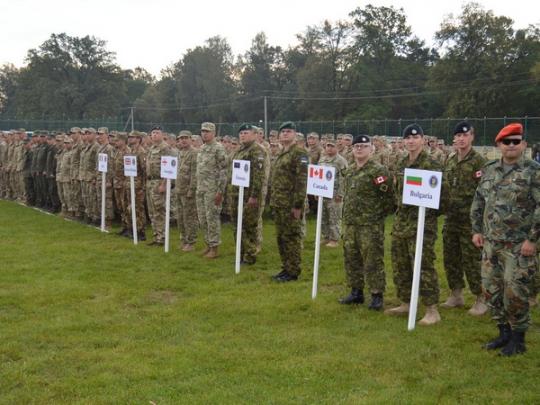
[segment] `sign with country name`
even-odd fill
[[[161,156],[161,178],[176,180],[177,176],[177,172],[178,158],[173,156]]]
[[[137,160],[136,156],[127,155],[123,157],[124,163],[124,176],[129,177],[136,177],[137,175]]]
[[[250,181],[250,161],[244,160],[233,160],[232,175],[232,185],[242,187],[249,187]]]
[[[412,205],[435,209],[439,209],[440,200],[442,177],[442,172],[406,168],[404,174],[404,178],[402,202],[407,205]]]
[[[108,165],[108,155],[105,153],[99,153],[98,156],[98,171],[103,173],[107,173]]]
[[[329,166],[309,165],[308,168],[307,194],[333,199],[335,175],[335,168]]]

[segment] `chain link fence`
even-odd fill
[[[493,145],[493,139],[502,127],[511,122],[521,122],[525,129],[529,144],[540,143],[540,117],[504,117],[498,118],[485,117],[481,118],[427,118],[338,121],[304,121],[296,122],[299,131],[307,134],[311,132],[336,134],[340,133],[382,135],[393,137],[400,137],[403,129],[412,122],[421,125],[427,135],[432,135],[444,140],[446,144],[450,144],[453,138],[453,130],[456,124],[463,120],[469,121],[476,129],[476,145]],[[104,126],[112,130],[124,131],[131,129],[131,122],[120,119],[60,120],[42,120],[4,119],[0,118],[0,130],[7,130],[17,128],[24,128],[28,131],[41,130],[67,130],[72,127],[91,127],[96,128]],[[177,133],[181,130],[186,129],[199,134],[200,123],[159,122],[165,131]],[[218,135],[236,135],[241,123],[216,123]],[[148,131],[157,123],[134,121],[133,126],[137,130]],[[269,121],[267,125],[268,130],[278,129],[281,122]],[[260,121],[256,124],[264,128],[264,122]]]

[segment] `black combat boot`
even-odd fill
[[[510,340],[512,336],[512,331],[510,326],[507,322],[506,324],[498,324],[499,332],[500,332],[498,337],[488,342],[484,347],[488,350],[492,350],[505,347]]]
[[[368,309],[373,310],[379,311],[383,309],[383,294],[381,293],[372,293],[371,296],[371,301],[369,307],[368,305]]]
[[[364,302],[364,297],[363,292],[362,290],[353,288],[348,296],[339,300],[340,303],[343,304],[347,305],[354,304],[363,304]]]
[[[284,270],[282,270],[282,271],[272,276],[271,278],[276,281],[280,278],[285,274],[288,273]]]
[[[511,356],[524,353],[526,350],[525,342],[524,340],[525,332],[512,331],[511,340],[504,346],[499,355],[508,357]]]
[[[139,232],[138,233],[138,241],[146,241],[145,231],[144,230]]]
[[[128,229],[126,228],[122,228],[121,231],[118,232],[117,235],[122,236],[126,236],[127,232],[128,234]]]

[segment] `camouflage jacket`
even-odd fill
[[[177,178],[175,184],[175,190],[177,195],[182,196],[187,196],[194,197],[196,192],[197,182],[196,173],[197,175],[197,157],[198,151],[191,147],[179,150],[179,161],[177,174]]]
[[[55,171],[56,175],[56,181],[59,182],[63,182],[64,180],[62,173],[62,169],[63,157],[67,150],[62,147],[60,147],[57,152],[56,155],[55,159],[56,165]]]
[[[124,150],[121,150],[117,148],[114,151],[112,158],[111,164],[113,187],[116,189],[120,189],[125,186],[124,169],[124,156],[131,155],[131,151],[129,147],[126,146]]]
[[[320,145],[317,145],[313,146],[309,146],[308,148],[308,152],[310,163],[311,164],[315,164],[315,165],[319,164],[319,160],[321,159],[323,151],[323,149]]]
[[[505,175],[502,160],[490,161],[484,168],[484,172],[475,194],[470,213],[473,234],[479,233],[489,240],[494,241],[515,242],[519,243],[527,239],[534,243],[538,241],[540,230],[540,181],[539,172],[540,164],[531,160],[523,158]]]
[[[55,177],[56,173],[56,168],[57,162],[56,158],[58,150],[56,146],[57,145],[49,145],[47,154],[46,163],[46,167],[45,169],[47,177]]]
[[[23,174],[24,178],[28,178],[31,177],[31,170],[34,152],[34,148],[29,148],[31,149],[25,149],[24,152],[25,161],[23,170]]]
[[[47,157],[49,146],[50,145],[45,144],[41,144],[36,150],[36,162],[35,171],[39,173],[38,174],[42,175],[46,170]]]
[[[197,156],[197,166],[196,170],[197,186],[197,192],[203,192],[224,193],[227,183],[227,155],[224,147],[219,143],[214,140],[212,142],[203,144]]]
[[[70,173],[69,175],[71,180],[79,180],[79,173],[81,156],[81,152],[84,146],[81,142],[77,142],[79,143],[74,143],[71,152]]]
[[[388,215],[392,213],[394,205],[394,192],[393,181],[387,168],[370,159],[364,166],[360,168],[354,163],[345,170],[343,181],[345,192],[343,206],[343,223],[350,225],[370,225],[377,221],[381,221]]]
[[[327,166],[334,167],[336,171],[335,175],[334,184],[334,198],[339,197],[343,198],[345,189],[344,188],[343,179],[344,171],[347,169],[348,165],[347,161],[341,155],[337,154],[331,157],[327,155],[322,155],[320,160],[319,160],[318,164],[322,166]]]
[[[472,148],[469,153],[459,162],[457,153],[452,153],[447,160],[444,166],[442,179],[441,210],[447,217],[461,221],[465,221],[469,215],[472,202],[477,187],[482,176],[482,167],[486,164],[486,160]]]
[[[413,163],[409,163],[408,155],[400,160],[396,168],[395,179],[395,200],[397,207],[392,232],[394,236],[406,238],[411,237],[415,237],[417,229],[418,212],[419,207],[411,205],[403,205],[402,198],[404,179],[404,172],[405,168],[409,168],[436,171],[442,171],[442,167],[440,163],[430,157],[424,149]],[[437,231],[437,218],[439,210],[426,208],[425,225],[425,234],[434,236]]]
[[[264,190],[267,159],[266,153],[263,147],[255,141],[251,143],[241,145],[240,149],[234,153],[231,160],[245,160],[250,161],[250,179],[249,186],[244,194],[244,201],[247,201],[251,197],[258,199],[258,203],[261,204]],[[232,185],[230,181],[228,187],[229,187],[228,194],[232,200],[230,201],[237,201],[239,187]]]
[[[144,189],[145,185],[146,173],[146,159],[148,153],[144,147],[138,144],[137,147],[130,146],[130,152],[129,156],[135,156],[137,161],[137,175],[134,179],[134,185],[136,190],[140,190]],[[130,177],[124,177],[125,187],[130,188]]]
[[[306,196],[307,186],[308,165],[309,159],[305,149],[298,147],[295,143],[287,149],[281,152],[276,159],[272,171],[272,191],[270,199],[270,206],[274,208],[292,208],[303,209]]]
[[[61,160],[60,169],[57,173],[57,181],[64,182],[69,182],[71,179],[70,171],[71,169],[71,163],[73,155],[73,149],[69,150],[65,150],[63,154]]]
[[[163,141],[159,144],[153,144],[149,149],[146,156],[146,167],[145,172],[147,180],[161,180],[161,156],[174,156],[169,146],[166,142]]]

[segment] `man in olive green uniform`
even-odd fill
[[[388,170],[372,159],[372,147],[369,137],[365,135],[358,135],[353,142],[353,151],[355,162],[345,169],[343,182],[345,193],[344,199],[343,226],[344,260],[345,270],[351,291],[348,296],[339,301],[343,304],[360,304],[364,302],[363,290],[366,280],[370,290],[371,296],[370,310],[381,310],[383,306],[383,296],[385,289],[384,254],[384,225],[386,216],[392,213],[394,202],[392,179]]]
[[[128,214],[128,204],[131,202],[125,198],[126,194],[126,180],[124,174],[124,156],[132,154],[128,146],[127,147],[128,137],[126,133],[122,132],[117,134],[115,138],[115,148],[112,159],[112,166],[111,164],[112,173],[113,193],[115,205],[120,217],[121,225],[120,236],[132,237],[131,228],[131,218]]]
[[[177,224],[179,231],[182,245],[181,250],[185,252],[192,251],[196,242],[197,235],[199,224],[197,215],[196,194],[197,180],[196,176],[197,166],[197,152],[193,147],[191,142],[192,132],[183,129],[179,134],[177,140],[177,144],[179,151],[179,160],[177,178],[175,182],[174,195],[176,200],[177,218]]]
[[[131,223],[132,211],[130,181],[128,177],[125,177],[125,183],[124,188],[125,192],[124,199],[124,203],[127,207],[127,213],[130,223],[129,229],[131,229],[131,233],[137,232],[139,241],[146,241],[145,229],[147,220],[145,206],[146,191],[145,187],[146,171],[146,161],[147,151],[142,147],[143,133],[136,131],[131,131],[128,136],[128,143],[131,155],[136,157],[137,165],[137,175],[134,179],[135,208],[136,214],[136,223],[137,229],[133,231]]]
[[[231,161],[238,160],[250,161],[250,175],[249,186],[244,192],[241,240],[241,259],[243,263],[250,265],[256,263],[257,247],[258,243],[257,236],[257,231],[258,223],[262,213],[261,209],[264,199],[264,187],[266,183],[265,177],[267,160],[266,152],[262,146],[256,142],[257,135],[254,127],[249,124],[244,124],[239,127],[239,138],[241,145],[240,149],[233,155]],[[236,235],[236,230],[238,210],[239,187],[233,186],[229,180],[228,196],[230,200],[229,205],[231,209],[231,220],[233,224],[234,235]]]
[[[107,171],[105,174],[105,217],[106,227],[109,228],[112,226],[112,221],[114,217],[113,202],[113,186],[112,182],[113,174],[112,166],[114,147],[110,144],[109,137],[109,131],[107,127],[100,127],[98,130],[98,138],[99,146],[97,152],[98,160],[100,154],[107,154]],[[96,175],[96,205],[98,208],[98,218],[101,218],[102,184],[102,173],[98,172]],[[96,168],[99,162],[96,159]]]
[[[66,135],[63,141],[65,150],[61,158],[61,162],[57,171],[57,181],[60,183],[58,188],[59,192],[62,196],[62,214],[67,217],[71,216],[70,208],[73,204],[71,200],[72,195],[71,190],[71,164],[73,153],[73,139],[69,136]]]
[[[60,216],[65,217],[67,214],[67,201],[64,197],[64,173],[62,170],[63,158],[67,150],[64,143],[64,135],[57,135],[57,139],[60,138],[58,142],[57,148],[56,161],[56,177],[55,175],[57,193],[60,204]]]
[[[83,218],[84,208],[81,191],[80,166],[81,156],[81,152],[84,146],[83,142],[81,138],[82,132],[81,128],[77,127],[72,127],[69,134],[71,137],[72,141],[70,169],[69,175],[70,179],[69,188],[69,206],[68,208],[70,217],[81,220]]]
[[[352,146],[353,136],[350,134],[344,134],[342,137],[342,142],[343,148],[341,152],[340,153],[346,160],[348,164],[352,164],[354,162],[354,158],[352,150]]]
[[[284,149],[276,159],[272,171],[272,194],[270,200],[270,205],[273,210],[278,247],[282,263],[282,270],[272,278],[279,282],[287,282],[297,280],[301,272],[302,230],[302,219],[304,215],[309,158],[304,148],[300,148],[296,143],[296,125],[289,121],[283,123],[280,127],[280,141]]]
[[[41,208],[45,208],[47,200],[47,193],[46,170],[47,156],[49,148],[47,141],[48,131],[41,131],[40,134],[39,148],[36,151],[36,159],[35,172],[37,185],[36,189],[37,195],[37,199],[36,203],[37,207]]]
[[[534,276],[538,266],[536,246],[540,235],[540,164],[523,156],[527,145],[523,137],[523,126],[519,123],[513,123],[503,127],[494,140],[501,153],[502,157],[487,164],[475,194],[470,213],[473,235],[472,240],[476,247],[482,248],[482,285],[493,320],[498,324],[499,336],[486,344],[486,348],[491,350],[501,348],[501,355],[510,356],[526,352],[525,335],[530,322],[529,302]]]
[[[204,143],[197,156],[197,183],[196,196],[198,217],[200,226],[203,232],[205,242],[207,246],[204,252],[204,256],[212,259],[217,257],[218,253],[218,247],[221,242],[220,238],[221,230],[220,215],[227,179],[227,159],[226,152],[223,146],[215,140],[215,124],[208,122],[201,123],[201,136]]]
[[[82,183],[82,195],[86,218],[86,222],[90,224],[99,225],[100,222],[96,196],[97,192],[96,188],[97,166],[98,157],[97,152],[99,148],[99,145],[96,140],[96,130],[93,128],[85,128],[84,138],[86,145],[81,153],[80,170],[79,170]]]
[[[26,140],[24,146],[25,149],[24,154],[25,160],[23,170],[24,185],[25,185],[26,204],[32,206],[35,204],[35,192],[32,175],[31,171],[34,151],[34,146],[31,141]]]
[[[418,124],[411,124],[404,129],[403,136],[408,154],[398,165],[396,176],[396,204],[398,208],[395,215],[392,233],[392,246],[391,251],[394,277],[394,282],[401,305],[395,308],[390,309],[384,312],[391,315],[400,315],[408,313],[412,285],[418,214],[418,207],[401,203],[405,168],[410,168],[435,171],[441,171],[442,167],[439,163],[431,158],[424,148],[423,130]],[[419,295],[422,302],[426,307],[426,315],[419,321],[419,325],[430,325],[440,322],[441,318],[437,308],[439,297],[439,287],[437,275],[434,264],[435,258],[434,246],[437,236],[437,222],[438,210],[426,208],[425,223],[420,285]]]
[[[465,274],[471,292],[476,298],[476,302],[468,313],[477,316],[483,315],[487,310],[481,288],[480,254],[471,242],[470,237],[472,233],[470,223],[467,219],[475,192],[482,175],[482,169],[486,160],[472,148],[474,137],[474,128],[467,122],[459,122],[454,129],[454,144],[456,151],[450,155],[444,166],[441,202],[441,210],[446,216],[443,231],[443,243],[444,265],[448,284],[451,290],[451,295],[441,306],[447,308],[462,307],[464,303],[463,292]]]

